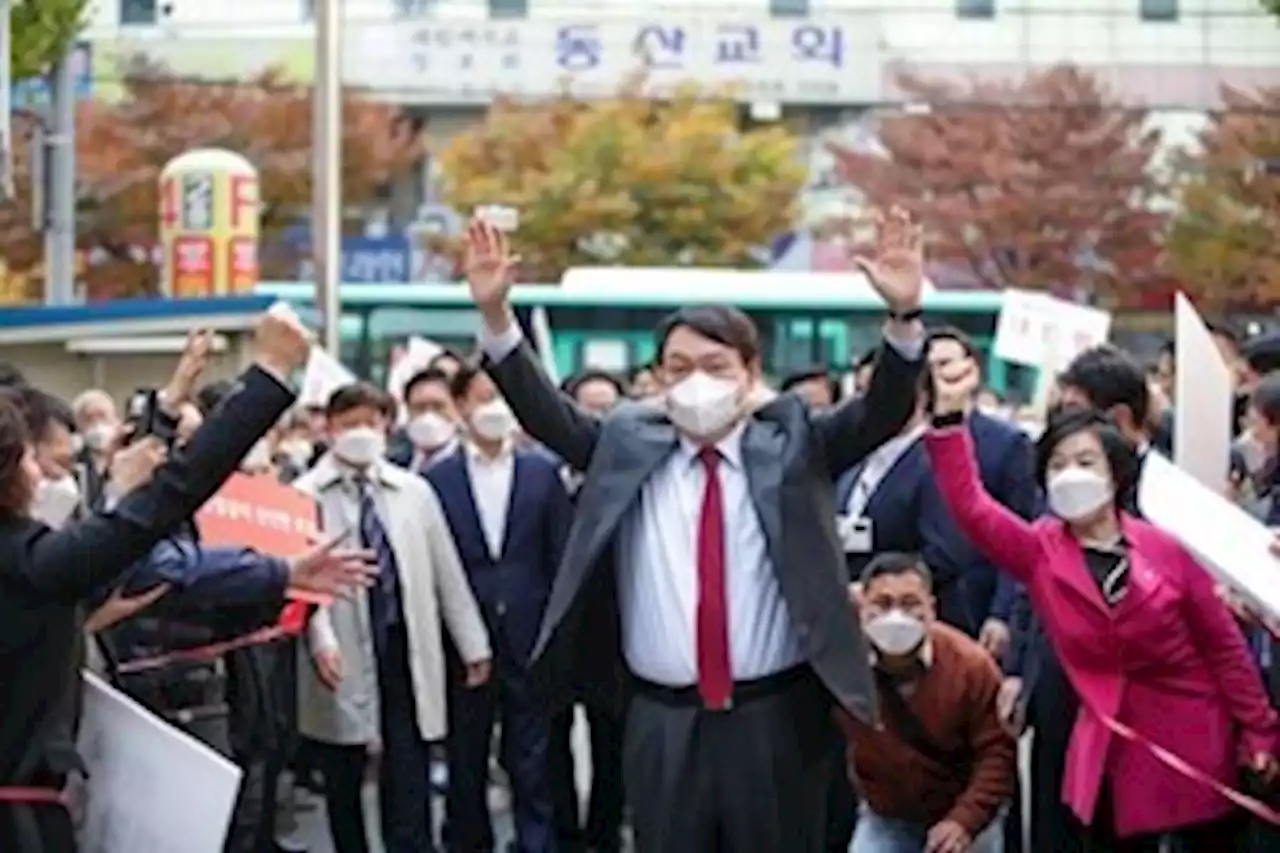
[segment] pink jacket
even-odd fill
[[[1224,783],[1235,787],[1240,765],[1260,752],[1274,752],[1278,723],[1240,629],[1216,595],[1211,578],[1175,540],[1153,526],[1127,515],[1121,519],[1130,557],[1129,592],[1114,608],[1107,605],[1085,564],[1081,548],[1061,521],[1050,517],[1027,523],[994,500],[982,486],[968,429],[959,427],[930,430],[925,440],[937,484],[960,529],[995,565],[1023,583],[1067,674],[1082,701],[1070,741],[1062,797],[1082,822],[1092,822],[1104,776],[1109,778],[1116,830],[1121,835],[1151,833],[1226,816],[1234,807],[1217,792],[1166,767],[1143,746],[1114,736],[1097,715],[1108,715]]]

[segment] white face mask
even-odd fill
[[[105,422],[99,422],[85,429],[83,438],[85,445],[94,452],[100,452],[107,448],[116,434],[117,428],[116,424]]]
[[[456,434],[456,428],[453,423],[438,413],[428,411],[410,420],[406,427],[407,434],[416,447],[432,450],[442,447],[454,438]]]
[[[925,627],[922,621],[899,609],[893,609],[877,616],[865,624],[864,631],[869,640],[877,649],[885,654],[896,656],[906,655],[914,651],[923,643],[925,636]]]
[[[252,473],[257,473],[271,466],[272,456],[269,444],[265,439],[259,439],[249,450],[241,462],[241,468]]]
[[[366,468],[385,454],[386,438],[382,432],[370,427],[355,427],[340,434],[334,439],[333,452],[342,461],[356,468]]]
[[[281,444],[280,451],[295,467],[305,467],[310,461],[314,453],[314,449],[312,443],[304,439],[292,439]]]
[[[481,440],[496,442],[509,438],[516,432],[518,424],[513,413],[504,400],[496,399],[475,408],[469,418],[472,430]]]
[[[42,478],[36,489],[30,509],[31,517],[53,529],[60,529],[76,510],[82,500],[77,480],[69,474],[57,479]]]
[[[1105,477],[1091,470],[1075,466],[1056,472],[1049,478],[1046,491],[1050,509],[1059,517],[1067,521],[1077,521],[1087,518],[1113,500],[1114,492],[1112,485]]]
[[[740,386],[732,380],[715,378],[699,370],[678,383],[667,392],[668,413],[676,427],[693,438],[706,438],[722,431],[736,420],[742,410],[742,394]]]

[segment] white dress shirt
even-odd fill
[[[514,476],[514,457],[512,448],[508,445],[495,457],[484,456],[474,445],[466,444],[465,449],[466,466],[481,526],[490,555],[495,559],[501,556],[504,544]]]
[[[706,473],[693,444],[683,439],[677,449],[643,484],[638,502],[622,520],[618,540],[618,589],[623,653],[630,670],[641,679],[666,686],[684,687],[697,684],[696,615],[698,592],[697,538]],[[754,504],[751,500],[741,452],[743,425],[716,445],[723,459],[718,467],[724,512],[726,590],[731,670],[736,682],[773,675],[804,661],[807,656],[783,598]],[[520,346],[523,334],[515,322],[501,335],[494,335],[482,322],[478,341],[483,354],[496,363]],[[906,358],[917,359],[923,346],[923,336],[913,340],[888,340]]]
[[[887,441],[871,453],[866,459],[851,489],[844,511],[847,518],[858,518],[863,516],[869,503],[879,487],[900,459],[905,455],[924,433],[925,425],[920,424],[906,432]]]
[[[632,673],[645,680],[679,688],[697,683],[698,532],[707,471],[698,458],[698,448],[683,438],[678,448],[643,485],[637,506],[622,521],[617,544],[620,570],[618,580],[623,652]],[[773,675],[805,660],[805,652],[782,596],[757,513],[750,497],[741,451],[742,425],[717,445],[722,460],[718,467],[724,512],[726,595],[731,669],[735,682]]]
[[[439,461],[445,458],[459,446],[459,439],[452,439],[437,449],[428,452],[414,445],[413,454],[408,469],[416,473],[423,474]]]

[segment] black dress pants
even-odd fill
[[[731,711],[709,711],[698,705],[696,690],[665,692],[640,686],[630,705],[624,737],[624,772],[638,853],[822,853],[825,849],[827,796],[834,764],[843,760],[843,741],[831,716],[832,699],[816,677],[804,666],[798,678],[786,673],[737,686]]]
[[[390,629],[378,660],[381,748],[378,771],[378,797],[381,832],[385,853],[431,853],[435,850],[432,829],[429,777],[429,744],[421,738],[407,657],[407,641],[403,626]],[[361,796],[368,759],[365,745],[313,744],[324,780],[324,789],[329,827],[336,853],[369,853]]]
[[[582,853],[589,850],[599,853],[618,853],[621,848],[621,830],[624,807],[622,772],[622,721],[607,711],[587,702],[584,707],[589,732],[591,779],[586,815],[582,815],[577,791],[571,738],[575,706],[571,704],[552,719],[548,758],[549,772],[553,794],[559,853]]]

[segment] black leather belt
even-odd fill
[[[801,664],[773,674],[754,679],[734,682],[731,707],[735,707],[777,694],[787,689],[814,678],[811,668],[806,664]],[[659,703],[675,707],[695,707],[703,704],[697,685],[675,687],[654,683],[632,675],[632,683],[637,693]]]

